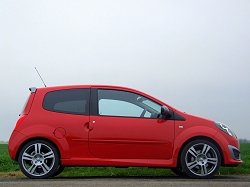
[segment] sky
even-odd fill
[[[0,0],[0,7],[0,97],[0,141],[8,141],[8,140],[26,100],[30,93],[28,87],[44,87],[34,67],[37,68],[47,86],[79,84],[103,84],[123,86],[133,88],[147,93],[182,111],[228,124],[238,137],[250,139],[250,106],[250,0],[244,0],[191,0],[187,1],[181,0],[88,0],[28,0],[24,1],[12,0]]]

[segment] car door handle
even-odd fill
[[[84,127],[86,131],[91,131],[92,130],[94,126],[93,123],[88,122],[84,124]]]

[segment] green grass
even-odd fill
[[[250,143],[242,143],[241,145],[240,143],[241,149],[241,159],[245,162],[237,167],[221,167],[219,171],[219,174],[250,174]]]
[[[14,161],[10,159],[8,151],[8,145],[6,144],[0,144],[0,172],[7,172],[20,171],[19,167],[17,163],[17,162]]]
[[[158,168],[160,169],[141,167],[118,168],[110,167],[68,167],[58,176],[169,176],[174,175],[170,169]],[[7,144],[0,144],[0,177],[22,177],[22,175],[17,162],[12,161],[9,157],[7,146]],[[250,162],[249,158],[250,154],[250,143],[242,143],[241,146],[241,156],[244,164],[240,165],[237,167],[221,167],[218,174],[223,175],[237,174],[246,175],[250,174]]]
[[[172,171],[170,169],[160,168],[159,169],[143,167],[133,167],[125,168],[105,167],[73,167],[75,168],[67,167],[69,168],[65,168],[65,170],[58,176],[169,176],[174,175]]]

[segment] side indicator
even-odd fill
[[[17,128],[21,123],[21,122],[28,116],[24,115],[20,117],[16,123],[16,125],[14,129],[15,131]]]
[[[183,126],[179,126],[180,129],[185,128]]]

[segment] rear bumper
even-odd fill
[[[18,148],[19,148],[21,143],[22,143],[22,140],[25,139],[25,135],[24,135],[19,132],[14,130],[11,135],[8,143],[8,149],[10,157],[13,160],[17,160],[17,157],[16,159]]]

